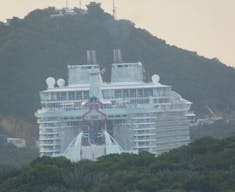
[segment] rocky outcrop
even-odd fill
[[[24,138],[26,141],[26,145],[30,147],[36,147],[36,143],[38,139],[38,128],[36,124],[36,123],[29,122],[15,117],[9,116],[1,116],[0,114],[0,126],[3,130],[9,137]]]

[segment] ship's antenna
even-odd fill
[[[79,0],[79,8],[82,9],[82,0]]]
[[[117,16],[116,13],[117,15],[116,9],[116,5],[115,0],[113,0],[113,16],[115,20]]]

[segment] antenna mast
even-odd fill
[[[116,13],[117,15],[116,11],[116,7],[115,0],[113,0],[113,16],[115,20],[117,16]]]
[[[79,0],[79,8],[82,9],[82,0]]]
[[[68,0],[66,0],[66,9],[68,9]]]

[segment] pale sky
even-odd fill
[[[119,19],[123,19],[123,18],[131,20],[139,27],[147,29],[154,35],[165,40],[169,43],[188,50],[194,51],[201,55],[211,58],[216,57],[226,64],[235,67],[235,0],[116,0],[117,14]],[[65,0],[0,0],[0,20],[4,22],[6,18],[10,18],[14,16],[23,17],[29,12],[37,8],[44,8],[50,6],[61,8],[65,6]],[[92,0],[97,2],[101,2],[103,7],[106,11],[111,13],[112,9],[112,0]],[[78,6],[80,0],[69,0],[70,7]],[[91,1],[89,0],[83,0],[83,7]]]

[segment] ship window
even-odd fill
[[[130,102],[130,104],[136,104],[137,102],[137,100],[135,99],[131,99]]]
[[[153,96],[153,90],[151,88],[147,88],[145,89],[144,90],[144,96],[146,97]]]
[[[68,94],[69,100],[75,100],[75,92],[69,92]]]
[[[49,94],[47,93],[41,93],[40,97],[41,95],[41,100],[44,101],[48,101],[49,99]]]
[[[160,103],[167,103],[168,101],[168,99],[163,98],[159,98],[158,101]]]
[[[123,92],[123,98],[125,98],[129,97],[129,89],[124,89]]]
[[[102,92],[104,98],[107,98],[107,92],[108,91],[104,90]]]
[[[83,99],[88,99],[89,97],[89,91],[84,91],[83,94]]]
[[[143,89],[138,89],[138,97],[143,97]]]
[[[130,97],[136,97],[136,89],[131,89],[130,92]]]
[[[49,93],[51,94],[51,100],[54,100],[52,101],[56,100],[56,93],[54,92]]]
[[[153,96],[157,97],[158,95],[158,90],[159,89],[155,88],[153,90]]]
[[[75,95],[76,97],[75,96],[76,100],[82,100],[82,92],[81,91],[77,91]]]
[[[165,96],[166,94],[166,90],[164,88],[160,88],[158,89],[159,93],[159,96]]]
[[[121,96],[121,90],[115,90],[115,98],[120,98]]]
[[[57,95],[57,99],[60,100],[66,100],[66,92],[58,92]]]
[[[112,98],[113,96],[113,90],[104,90],[102,91],[103,93],[104,98]]]

